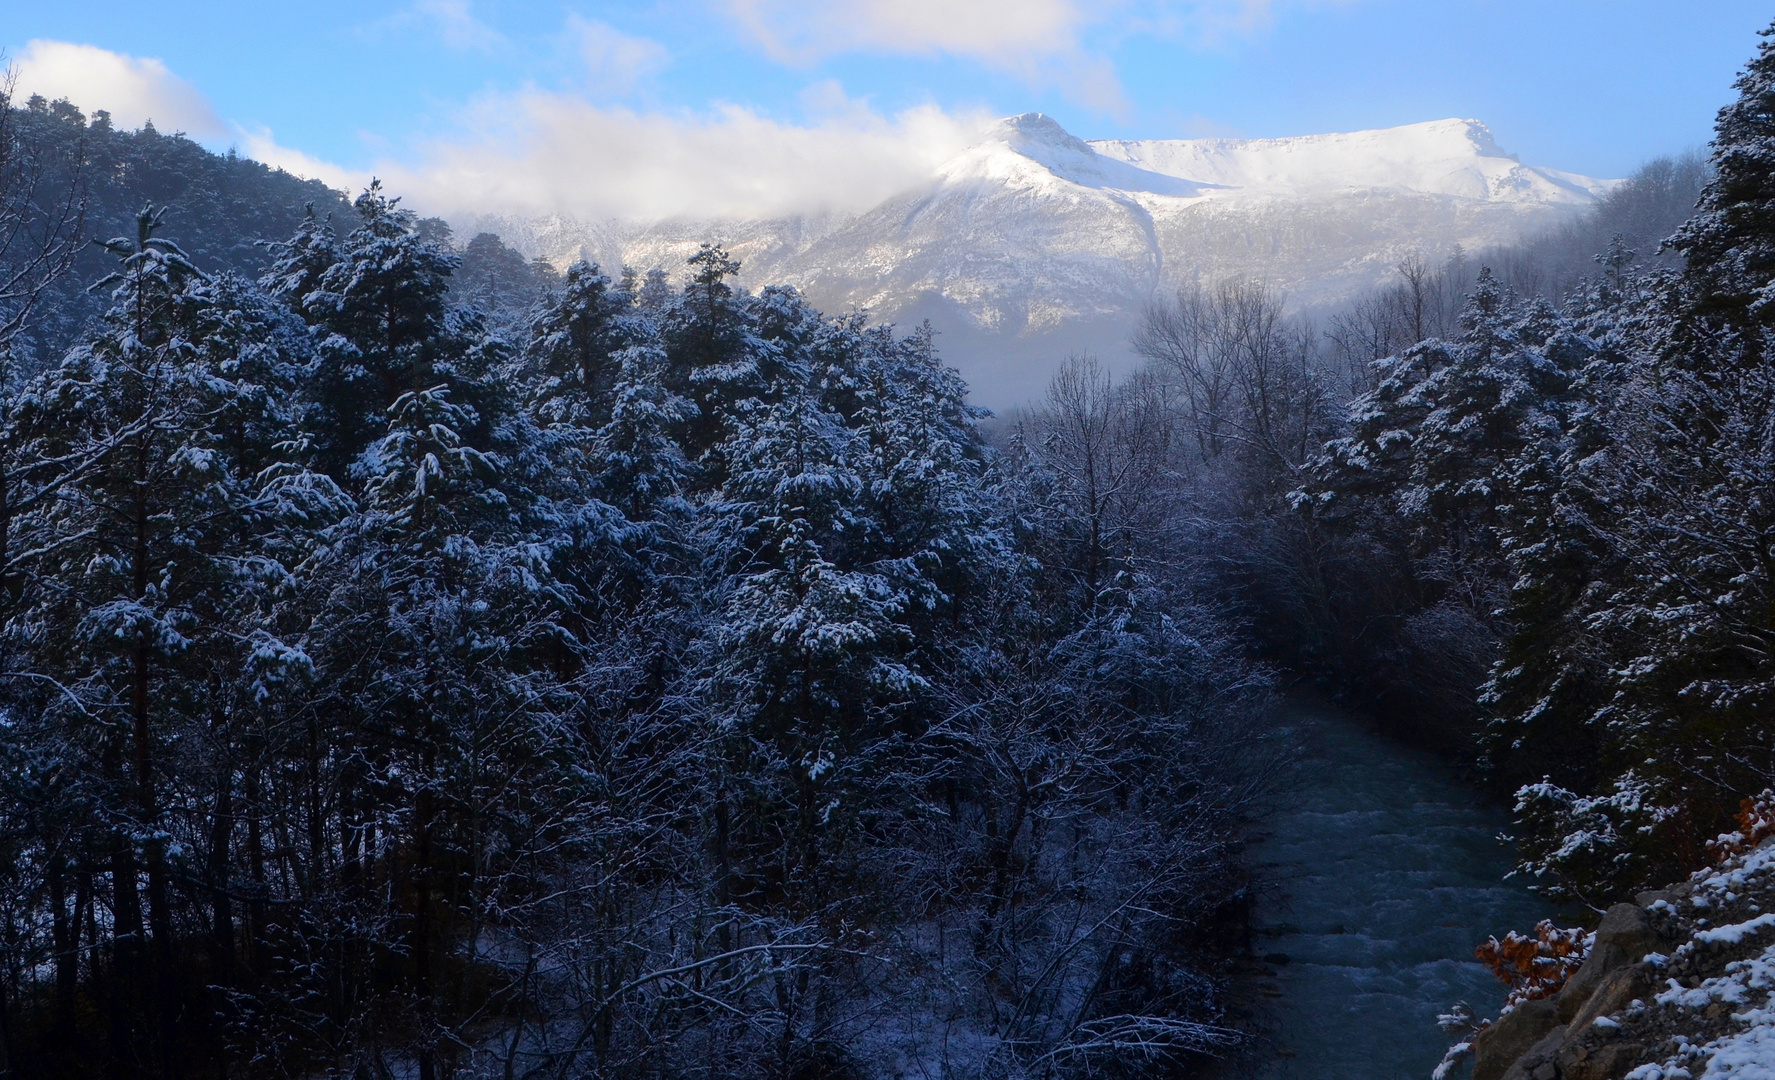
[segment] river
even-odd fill
[[[1276,1080],[1426,1080],[1449,1044],[1435,1020],[1453,1002],[1466,1001],[1482,1016],[1496,1016],[1504,988],[1473,957],[1473,946],[1489,934],[1527,928],[1555,913],[1551,905],[1503,876],[1514,863],[1510,846],[1499,838],[1510,820],[1444,761],[1381,736],[1323,704],[1296,702],[1284,718],[1300,751],[1279,806],[1247,848],[1264,890],[1255,910],[1255,951],[1270,958],[1261,989],[1270,999],[1271,1036],[1258,1047],[1252,1075]]]

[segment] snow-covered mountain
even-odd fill
[[[928,317],[941,333],[940,343],[988,406],[1009,406],[1039,394],[1055,364],[1071,351],[1091,351],[1113,362],[1127,360],[1127,335],[1142,305],[1164,289],[1233,277],[1258,277],[1287,292],[1300,309],[1323,309],[1387,277],[1406,254],[1447,255],[1457,244],[1469,249],[1503,243],[1585,209],[1609,189],[1611,182],[1520,164],[1478,120],[1443,120],[1383,130],[1262,140],[1081,141],[1046,115],[1031,113],[998,121],[976,145],[939,167],[927,183],[864,212],[753,221],[592,222],[488,216],[456,223],[464,230],[492,230],[523,250],[562,263],[585,256],[608,266],[663,267],[676,274],[701,240],[719,240],[744,262],[743,283],[791,282],[830,312],[866,307],[874,319],[905,324]]]
[[[1187,177],[1224,198],[1259,197],[1321,198],[1377,190],[1532,205],[1586,205],[1611,187],[1609,182],[1543,168],[1525,166],[1499,148],[1487,126],[1475,120],[1442,120],[1382,130],[1266,140],[1105,140],[1088,144],[1096,154],[1168,177]],[[1024,123],[1021,116],[1007,123]]]

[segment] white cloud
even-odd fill
[[[181,132],[216,149],[234,144],[246,156],[306,178],[320,179],[332,186],[351,189],[367,183],[370,174],[348,171],[277,143],[268,127],[250,128],[224,120],[211,103],[192,85],[171,72],[160,59],[138,58],[89,45],[43,40],[30,41],[15,62],[18,96],[41,95],[52,100],[66,98],[88,113],[106,110],[117,127],[135,130],[150,120],[164,133]]]
[[[859,210],[928,179],[936,166],[972,144],[992,116],[954,113],[928,105],[885,116],[829,81],[811,85],[802,98],[810,120],[793,124],[740,105],[718,104],[703,112],[647,110],[601,105],[580,94],[533,89],[483,97],[459,115],[455,134],[423,143],[412,155],[387,155],[370,170],[347,169],[281,145],[267,128],[229,123],[197,90],[158,62],[82,45],[34,40],[19,57],[20,91],[68,98],[84,109],[108,108],[120,126],[136,127],[151,117],[162,130],[181,130],[213,146],[235,144],[247,157],[354,192],[376,175],[417,210],[439,214],[470,212],[558,213],[589,218],[743,217],[835,209]],[[666,62],[663,49],[589,22],[571,23],[602,89],[632,85]]]
[[[41,95],[52,100],[65,98],[89,113],[105,109],[119,128],[134,129],[151,120],[164,133],[179,131],[214,148],[235,144],[244,155],[303,177],[320,179],[333,186],[350,189],[368,182],[368,174],[354,173],[276,143],[269,128],[248,128],[225,120],[196,87],[171,72],[161,60],[131,56],[89,45],[43,40],[30,41],[15,63],[18,96]]]
[[[1269,27],[1277,5],[1320,6],[1358,0],[705,0],[724,12],[771,57],[790,64],[810,64],[835,55],[856,52],[920,55],[949,54],[1018,75],[1033,87],[1057,87],[1080,102],[1110,113],[1127,107],[1113,65],[1102,47],[1105,41],[1136,34],[1167,36],[1206,46]]]
[[[415,0],[411,7],[391,20],[391,25],[415,22],[429,23],[447,47],[463,50],[493,51],[507,44],[504,36],[474,15],[470,0]]]
[[[944,52],[1004,65],[1070,51],[1077,47],[1079,32],[1090,19],[1077,0],[715,0],[772,55],[787,62],[805,62],[840,53],[858,51],[913,53]]]
[[[953,115],[930,105],[887,117],[847,98],[835,102],[829,86],[818,91],[827,112],[808,124],[785,123],[738,105],[718,105],[707,113],[651,112],[599,106],[576,96],[533,90],[483,99],[464,122],[465,137],[431,142],[413,162],[382,162],[376,171],[392,189],[429,214],[495,210],[596,218],[739,217],[831,209],[862,209],[929,178],[935,166],[973,143],[989,116]]]
[[[566,26],[567,32],[574,40],[586,72],[584,81],[588,90],[596,94],[617,97],[627,94],[638,84],[663,70],[670,58],[665,47],[649,39],[628,35],[602,22],[570,14]]]
[[[182,131],[201,141],[227,140],[233,132],[208,101],[189,83],[173,74],[160,59],[138,58],[88,45],[46,40],[29,41],[15,63],[20,96],[39,94],[52,100],[65,98],[86,111],[109,110],[117,126],[134,129],[151,120],[162,132]]]
[[[236,141],[240,153],[244,156],[306,179],[317,179],[334,188],[354,193],[367,185],[372,177],[372,173],[349,170],[277,143],[270,129],[262,127],[249,129],[235,124]]]

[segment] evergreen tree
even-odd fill
[[[375,437],[382,411],[398,398],[465,375],[462,365],[472,345],[458,333],[446,301],[451,276],[459,258],[419,234],[415,219],[373,183],[354,203],[360,224],[335,246],[326,228],[309,218],[292,241],[282,247],[265,280],[321,332],[318,396],[325,420],[317,428],[326,437],[320,449],[331,472],[342,477],[346,465]]]
[[[271,401],[290,373],[277,353],[276,316],[234,279],[207,280],[176,245],[157,236],[163,214],[148,207],[139,214],[137,236],[108,243],[121,262],[106,332],[43,377],[34,397],[58,422],[53,446],[88,463],[24,521],[32,536],[30,611],[12,624],[54,684],[77,689],[51,707],[66,728],[65,746],[88,748],[113,818],[96,820],[88,849],[109,860],[111,900],[120,922],[112,955],[109,1054],[116,1070],[148,1069],[149,1047],[161,1073],[182,1072],[190,1031],[180,1019],[174,877],[209,881],[213,953],[220,972],[231,968],[236,943],[227,876],[233,776],[229,760],[237,673],[278,650],[254,615],[284,575],[259,550],[257,475],[275,466],[292,420]],[[137,892],[137,867],[146,869],[146,929]],[[155,1019],[148,1031],[133,1031],[136,1016]]]
[[[727,280],[739,273],[740,265],[719,248],[705,243],[689,261],[696,271],[682,293],[657,314],[667,354],[667,388],[696,406],[697,412],[682,438],[688,458],[706,473],[701,482],[718,486],[724,465],[714,452],[732,432],[722,421],[739,413],[739,403],[765,394],[771,376],[761,369],[760,357],[771,350],[759,345],[752,307],[743,303]]]
[[[706,246],[685,289],[578,265],[508,348],[497,320],[452,303],[457,266],[442,223],[416,220],[372,185],[344,236],[310,212],[259,279],[201,272],[146,210],[115,251],[111,314],[88,342],[38,374],[0,383],[0,996],[0,1053],[76,1075],[440,1075],[467,1070],[609,1076],[863,1074],[922,1049],[884,1042],[961,1023],[981,1071],[1185,1054],[1214,1044],[1216,1007],[1170,927],[1232,878],[1221,853],[1248,793],[1227,724],[1262,703],[1262,686],[1225,664],[1225,629],[1196,607],[1167,561],[1178,546],[1149,491],[1115,524],[1116,566],[1082,603],[1045,582],[1052,508],[996,457],[927,327],[910,335],[820,314],[792,289],[737,290],[735,261]],[[141,161],[177,162],[181,142],[143,131]],[[516,263],[484,241],[501,274]]]
[[[652,327],[633,310],[634,297],[622,290],[614,289],[596,265],[580,261],[569,267],[560,296],[532,325],[526,355],[540,381],[535,389],[537,413],[551,422],[595,429],[609,419],[613,392],[620,366],[616,353],[651,339]]]
[[[1740,797],[1762,787],[1770,760],[1769,599],[1775,592],[1764,554],[1769,527],[1760,492],[1770,480],[1767,285],[1775,275],[1775,218],[1770,218],[1771,135],[1768,118],[1775,54],[1767,39],[1737,82],[1739,99],[1720,111],[1713,152],[1714,178],[1704,189],[1699,210],[1670,242],[1687,260],[1680,276],[1627,279],[1616,270],[1596,297],[1589,320],[1610,345],[1582,380],[1585,402],[1557,468],[1543,470],[1550,496],[1513,545],[1521,574],[1511,610],[1518,624],[1508,654],[1518,661],[1500,670],[1488,692],[1499,711],[1494,756],[1520,778],[1546,774],[1518,793],[1526,868],[1551,877],[1551,888],[1597,901],[1668,879],[1704,861],[1703,841],[1725,828]],[[1561,767],[1557,752],[1594,762],[1587,771]]]
[[[1733,84],[1739,96],[1717,114],[1711,160],[1715,176],[1704,189],[1697,211],[1669,242],[1686,259],[1685,288],[1696,314],[1718,318],[1742,337],[1735,343],[1753,363],[1762,358],[1760,329],[1775,323],[1770,282],[1775,280],[1775,27],[1763,31],[1758,53]]]
[[[528,320],[534,307],[545,300],[562,277],[543,259],[527,260],[519,253],[504,244],[498,236],[484,232],[476,235],[461,251],[461,263],[453,276],[452,295],[459,303],[476,308],[500,329],[521,328]]]

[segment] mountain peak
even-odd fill
[[[997,181],[1020,187],[1044,189],[1067,184],[1099,189],[1138,192],[1186,198],[1200,196],[1208,186],[1184,178],[1156,173],[1098,153],[1092,145],[1068,132],[1053,118],[1036,111],[1001,119],[986,130],[980,142],[938,169],[938,180],[954,182]]]
[[[992,181],[1032,190],[1059,190],[1069,186],[1179,198],[1320,198],[1360,192],[1385,192],[1517,204],[1585,205],[1610,189],[1610,182],[1522,164],[1501,148],[1489,127],[1477,119],[1449,118],[1384,129],[1267,139],[1081,140],[1047,114],[1031,112],[1000,119],[984,132],[980,142],[938,169],[940,182]]]
[[[1458,128],[1471,143],[1481,156],[1496,157],[1511,157],[1498,144],[1492,131],[1484,122],[1474,119],[1433,121],[1428,126]]]
[[[1057,150],[1079,154],[1095,155],[1089,144],[1067,131],[1054,118],[1039,112],[1029,112],[999,120],[988,130],[986,139],[1001,141],[1027,156],[1036,157],[1031,151]]]

